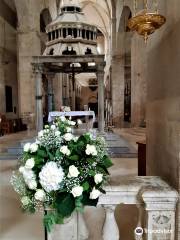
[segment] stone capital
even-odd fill
[[[44,69],[44,65],[41,63],[32,63],[33,69],[33,73],[36,74],[42,74]]]

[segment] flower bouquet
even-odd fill
[[[105,142],[102,137],[93,138],[90,133],[86,133],[78,137],[73,135],[71,132],[72,127],[77,123],[62,117],[55,120],[52,126],[47,125],[44,130],[40,131],[35,142],[25,144],[23,154],[19,164],[19,169],[12,174],[11,182],[15,190],[20,196],[22,207],[25,211],[33,213],[39,210],[50,209],[53,211],[45,211],[44,220],[44,224],[48,231],[51,231],[53,225],[63,223],[63,220],[71,215],[74,210],[83,211],[83,207],[87,205],[96,206],[99,196],[105,192],[102,187],[108,179],[108,168],[113,165],[107,154]]]

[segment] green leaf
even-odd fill
[[[47,154],[45,150],[39,149],[38,148],[37,154],[38,156],[43,158],[47,157]]]
[[[71,215],[75,208],[75,200],[72,194],[70,193],[61,193],[59,194],[58,194],[56,199],[55,206],[59,214],[60,214],[64,217],[67,217]]]
[[[112,165],[113,167],[113,164],[111,160],[108,156],[104,156],[103,161],[103,165],[107,168],[111,167]]]
[[[51,232],[53,227],[53,225],[58,224],[62,224],[63,222],[63,217],[55,211],[48,211],[45,215],[43,221],[44,222],[44,226],[45,226],[48,232]]]
[[[86,182],[82,184],[82,186],[85,192],[86,191],[90,188],[88,187],[90,187],[88,182]]]
[[[96,199],[94,200],[89,198],[89,193],[85,192],[84,191],[83,196],[82,202],[85,207],[85,205],[90,206],[96,206],[98,202],[98,199]]]
[[[94,177],[96,173],[94,172],[96,171],[91,170],[88,172],[88,176],[89,175]]]
[[[48,150],[47,149],[48,156],[51,161],[54,160],[54,157],[52,153]]]
[[[72,155],[74,156],[70,156],[69,159],[73,161],[78,161],[79,160],[79,156],[77,155]]]

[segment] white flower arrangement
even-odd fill
[[[81,211],[85,205],[96,205],[99,197],[104,191],[102,188],[103,184],[107,181],[108,175],[107,168],[112,165],[112,161],[108,158],[105,146],[105,142],[101,138],[93,139],[91,134],[87,133],[78,137],[73,135],[71,129],[76,123],[68,119],[62,117],[55,120],[55,122],[51,125],[46,125],[44,130],[40,131],[34,143],[26,143],[24,146],[24,150],[19,169],[14,173],[11,179],[11,182],[16,192],[20,195],[20,199],[23,209],[30,212],[34,212],[45,207],[49,207],[54,210],[49,213],[48,211],[44,217],[44,223],[48,231],[50,231],[53,224],[57,223],[65,218],[70,216],[74,210]]]

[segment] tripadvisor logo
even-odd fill
[[[142,227],[137,227],[134,231],[136,236],[142,236],[144,232]]]

